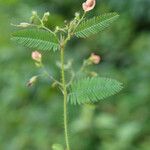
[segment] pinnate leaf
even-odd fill
[[[51,49],[55,51],[56,50],[59,48],[58,40],[56,36],[52,33],[41,29],[24,29],[13,33],[11,39],[15,42],[23,46],[25,46],[29,48],[41,50],[51,50]]]
[[[122,84],[119,82],[113,79],[98,77],[91,77],[93,78],[88,78],[77,80],[73,82],[70,88],[70,93],[68,95],[68,101],[72,104],[77,104],[92,103],[97,102],[102,99],[106,98],[119,92],[122,88]]]
[[[76,29],[75,31],[75,35],[78,37],[85,38],[97,33],[103,30],[111,25],[119,16],[117,13],[106,13],[108,14],[101,15],[88,20],[84,20]]]

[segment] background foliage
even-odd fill
[[[149,103],[150,95],[150,77],[150,27],[150,0],[145,0],[97,0],[97,6],[93,13],[89,13],[89,17],[95,14],[101,14],[106,12],[117,11],[121,17],[112,27],[98,35],[94,36],[87,40],[81,40],[74,39],[67,48],[66,59],[74,58],[74,70],[81,64],[81,60],[88,57],[93,52],[102,56],[102,62],[93,68],[102,76],[110,77],[124,82],[124,89],[121,93],[106,100],[102,100],[97,106],[82,106],[78,107],[69,105],[70,109],[69,118],[70,126],[70,139],[74,150],[148,150],[150,146],[150,116],[149,112],[150,102]],[[30,77],[38,73],[31,58],[31,50],[16,46],[10,42],[10,32],[15,29],[9,23],[18,23],[23,21],[27,21],[30,16],[32,10],[37,10],[41,15],[46,11],[50,11],[51,15],[47,26],[54,28],[54,26],[63,24],[63,20],[71,18],[81,5],[83,1],[79,0],[74,1],[66,0],[1,0],[0,3],[0,89],[0,149],[7,150],[49,150],[53,143],[63,143],[64,134],[63,136],[62,99],[61,94],[57,89],[49,87],[51,83],[47,84],[47,79],[41,79],[33,88],[27,88],[26,83]],[[43,54],[47,69],[59,79],[59,70],[56,66],[56,62],[59,58],[57,52],[45,51]]]

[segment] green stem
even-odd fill
[[[65,76],[64,61],[64,50],[65,46],[70,39],[73,35],[74,32],[72,33],[68,31],[68,35],[67,35],[66,39],[65,39],[61,37],[60,43],[61,57],[61,72],[62,84],[64,99],[64,127],[65,137],[66,147],[67,149],[65,150],[70,150],[69,141],[68,135],[68,131],[67,116],[67,85],[65,80]],[[85,13],[84,13],[82,17],[78,23],[76,27],[80,24],[83,19],[84,19]]]
[[[64,65],[64,45],[62,45],[61,48],[61,70],[62,84],[63,88],[64,102],[64,125],[65,139],[67,149],[65,150],[70,150],[69,142],[68,133],[67,117],[67,90],[65,78]]]

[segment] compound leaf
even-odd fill
[[[91,77],[93,78],[88,78],[77,80],[73,82],[70,88],[70,93],[68,95],[68,101],[72,103],[70,104],[77,104],[92,103],[96,102],[102,99],[106,98],[119,92],[122,88],[122,84],[119,82],[113,79],[98,77]]]
[[[24,29],[13,33],[11,39],[17,43],[27,47],[30,48],[38,49],[39,50],[51,50],[51,49],[55,51],[56,50],[57,50],[59,46],[57,38],[54,34],[44,30],[40,29]]]
[[[85,38],[97,33],[103,30],[111,25],[119,16],[117,13],[108,13],[97,17],[93,17],[93,18],[88,20],[84,20],[76,29],[75,31],[75,35],[78,37]]]

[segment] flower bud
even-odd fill
[[[93,77],[95,77],[99,75],[95,72],[90,72],[90,75]]]
[[[43,16],[47,16],[47,18],[50,14],[51,13],[47,12],[43,14],[45,15]]]
[[[25,28],[31,26],[31,24],[23,22],[24,23],[20,23],[20,24],[16,26],[19,27]]]
[[[96,3],[96,0],[88,0],[82,4],[83,9],[86,13],[87,12],[91,10],[95,7]]]
[[[37,12],[36,11],[32,11],[32,16],[37,16]]]
[[[41,62],[42,58],[41,52],[40,54],[38,51],[34,51],[33,53],[32,51],[32,59],[38,62]]]
[[[92,53],[89,59],[91,62],[91,63],[95,64],[99,64],[99,63],[101,59],[99,55],[94,55],[96,54]]]
[[[80,13],[76,12],[75,15],[75,17],[78,21],[80,18]]]
[[[48,21],[48,18],[50,14],[51,13],[47,12],[45,13],[44,14],[44,15],[42,19],[42,21],[46,21],[44,22]]]
[[[33,86],[33,85],[37,80],[38,77],[36,76],[34,76],[28,81],[27,86],[29,87]]]
[[[57,27],[54,29],[58,31],[60,29],[59,26],[55,26]]]
[[[52,149],[53,150],[64,150],[63,146],[59,144],[53,144]]]
[[[32,24],[33,22],[34,24],[35,19],[39,18],[38,17],[38,15],[36,11],[32,11],[32,15],[30,19]]]

